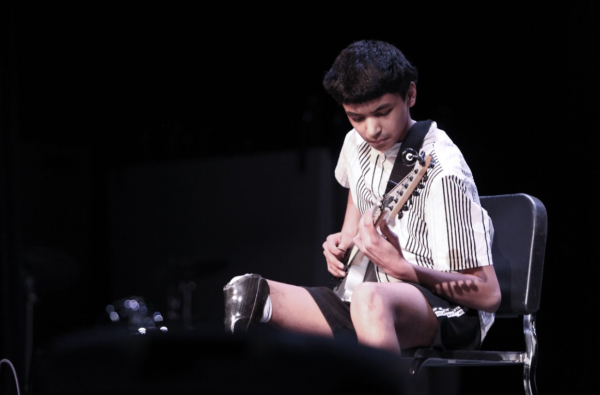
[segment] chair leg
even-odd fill
[[[409,373],[414,376],[418,375],[423,364],[426,360],[425,358],[414,358],[409,369]]]
[[[527,358],[524,362],[523,380],[526,395],[538,395],[536,380],[537,350],[538,347],[537,342],[537,336],[535,324],[535,314],[530,314],[523,317],[524,332],[525,338]]]

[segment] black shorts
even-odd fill
[[[435,339],[430,347],[449,350],[460,349],[479,349],[481,342],[481,335],[479,314],[477,310],[459,306],[441,298],[422,286],[412,283],[408,283],[418,288],[423,294],[436,314],[439,325],[439,329]],[[326,287],[305,287],[316,302],[332,330],[335,339],[356,339],[356,333],[350,315],[350,303],[344,302],[330,289]]]

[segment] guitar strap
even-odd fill
[[[408,131],[401,145],[400,151],[396,159],[390,175],[386,189],[386,194],[400,182],[414,167],[416,160],[415,155],[418,155],[423,143],[423,141],[431,126],[433,120],[417,121]]]
[[[433,120],[417,121],[408,131],[401,145],[400,150],[396,159],[389,178],[386,189],[386,194],[390,192],[414,167],[416,161],[416,157],[419,153],[423,143],[423,141],[431,126]],[[375,266],[369,261],[364,278],[364,282],[378,282],[377,276],[375,272]]]

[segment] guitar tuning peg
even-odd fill
[[[416,191],[413,191],[412,195],[414,196],[418,196],[421,194],[419,192],[415,190]]]
[[[415,169],[414,172],[416,175],[418,173],[418,169]]]
[[[409,180],[412,181],[413,181],[414,177],[413,176],[409,176]]]
[[[429,174],[425,173],[422,178],[422,181],[425,182],[426,182],[428,178],[428,175]]]
[[[403,213],[404,212],[400,211],[397,216],[399,218],[397,219],[402,219],[403,215]]]
[[[408,185],[410,184],[407,183],[403,185],[404,188],[408,188]]]
[[[434,166],[435,166],[433,162],[431,162],[429,166],[429,168],[434,168]]]
[[[422,183],[419,183],[417,186],[418,189],[422,189],[426,186]]]
[[[409,209],[409,208],[406,204],[404,207],[403,205],[402,211],[408,211]]]
[[[397,193],[401,196],[403,196],[404,191],[401,190]]]

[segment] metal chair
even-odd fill
[[[547,215],[545,207],[541,201],[534,197],[526,194],[513,194],[481,197],[481,203],[492,219],[495,231],[493,240],[492,251],[495,270],[501,287],[502,301],[496,315],[496,320],[504,318],[521,316],[523,320],[523,332],[525,340],[525,350],[519,351],[447,350],[438,350],[429,348],[416,350],[410,369],[410,374],[417,375],[422,366],[458,366],[523,365],[523,377],[525,393],[531,395],[538,393],[535,378],[537,359],[537,341],[535,316],[539,308],[547,230]]]

